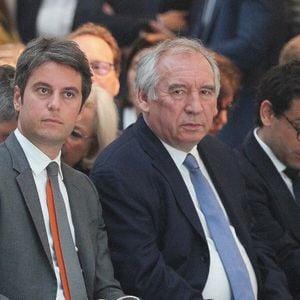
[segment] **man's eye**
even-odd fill
[[[214,97],[215,94],[213,90],[209,89],[204,89],[200,91],[200,95],[201,95],[206,98],[210,98],[209,99]]]
[[[212,91],[210,90],[203,90],[200,92],[204,95],[211,95],[212,93]]]
[[[65,97],[68,98],[73,98],[75,95],[73,92],[67,91],[65,93]]]
[[[44,95],[48,93],[49,90],[47,89],[49,88],[41,87],[37,89],[39,90],[38,91],[39,93]]]
[[[171,94],[178,96],[182,95],[186,92],[184,90],[180,89],[176,90],[171,91]]]

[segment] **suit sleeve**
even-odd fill
[[[100,299],[104,298],[108,300],[115,300],[124,295],[119,283],[114,277],[114,272],[109,251],[108,246],[106,227],[103,218],[102,213],[102,209],[101,205],[98,200],[98,194],[94,186],[88,178],[86,185],[90,185],[93,191],[92,193],[96,196],[97,206],[93,207],[98,216],[97,224],[90,224],[90,227],[97,226],[96,233],[96,238],[95,255],[96,259],[95,274],[94,291],[94,295],[95,299]],[[89,249],[90,252],[93,249]]]
[[[251,213],[253,217],[252,230],[253,236],[257,246],[259,263],[262,275],[263,285],[263,292],[270,298],[270,294],[281,294],[279,287],[281,285],[276,285],[276,278],[273,276],[279,273],[273,272],[270,266],[274,266],[275,261],[278,265],[284,271],[287,278],[290,290],[293,296],[300,297],[300,289],[299,285],[300,275],[300,251],[298,242],[281,226],[269,205],[272,200],[267,189],[262,182],[261,178],[254,171],[249,163],[241,155],[239,158],[240,163],[246,183],[246,187],[249,199]],[[277,299],[283,299],[281,296]]]
[[[105,221],[108,228],[109,244],[112,254],[112,259],[115,267],[116,277],[120,280],[122,287],[126,293],[135,295],[140,297],[144,300],[162,299],[183,300],[198,300],[202,299],[201,292],[194,289],[170,267],[166,263],[159,247],[162,232],[160,232],[164,222],[163,215],[163,209],[160,203],[157,182],[143,174],[150,172],[142,172],[135,174],[133,179],[131,172],[125,173],[121,177],[121,172],[114,172],[111,167],[106,172],[102,167],[98,168],[96,165],[95,172],[91,173],[91,177],[97,187],[103,207]],[[138,182],[135,178],[139,178]]]

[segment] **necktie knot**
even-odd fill
[[[190,171],[196,171],[194,170],[199,169],[199,167],[198,163],[196,159],[193,155],[189,153],[186,157],[183,163],[187,168]]]
[[[56,162],[52,162],[46,167],[47,173],[47,175],[51,177],[52,176],[58,176],[58,164]]]
[[[285,173],[292,181],[297,179],[298,177],[299,179],[299,170],[294,169],[290,168],[286,168],[284,171]]]

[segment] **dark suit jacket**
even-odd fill
[[[249,193],[251,207],[257,222],[255,229],[262,239],[264,239],[271,247],[277,251],[280,262],[288,277],[291,290],[296,297],[300,300],[300,288],[299,284],[300,280],[300,208],[296,203],[288,188],[272,162],[256,140],[252,131],[247,137],[241,149],[241,154],[240,161],[247,185],[247,189]]]
[[[120,280],[124,291],[135,294],[146,300],[181,300],[202,299],[202,291],[207,279],[210,261],[208,248],[202,227],[188,191],[181,176],[175,164],[162,144],[140,117],[136,124],[125,130],[121,137],[106,148],[97,159],[90,175],[99,192],[103,207],[105,220],[108,230],[109,242],[112,252],[112,258],[116,271],[116,277]],[[200,144],[198,149],[225,207],[231,222],[235,228],[238,236],[246,251],[257,273],[260,286],[260,282],[255,255],[248,232],[245,212],[243,205],[244,191],[242,182],[231,151],[211,137],[207,137]],[[274,295],[264,299],[289,299],[281,285],[279,273],[268,270],[267,264],[264,276],[269,283],[265,282],[265,290],[273,289]]]
[[[51,300],[55,299],[57,286],[47,237],[40,204],[32,172],[24,153],[14,134],[10,134],[6,142],[0,145],[0,280],[0,293],[10,299],[22,299],[26,300],[39,299]],[[81,173],[63,164],[62,169],[65,183],[69,198],[76,239],[76,244],[89,299],[97,299],[102,298],[114,300],[123,295],[118,282],[115,280],[107,246],[107,237],[102,216],[102,209],[99,203],[96,189],[87,177]]]

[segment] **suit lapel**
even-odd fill
[[[235,172],[229,174],[231,167],[234,163],[231,151],[228,155],[221,147],[219,151],[215,142],[213,147],[211,141],[212,137],[208,136],[202,140],[198,146],[198,150],[213,183],[225,209],[228,216],[231,224],[235,227],[237,233],[240,239],[243,239],[247,233],[241,228],[241,224],[245,223],[245,220],[243,220],[243,216],[237,213],[239,211],[238,208],[241,207],[241,202],[240,202],[243,197],[241,190],[239,186],[237,186],[237,182],[239,182],[240,178],[235,178]]]
[[[140,143],[144,150],[152,159],[153,166],[162,174],[172,190],[174,196],[182,212],[186,217],[187,220],[194,228],[203,238],[205,237],[202,226],[200,222],[199,218],[195,209],[191,198],[180,173],[177,167],[174,162],[165,148],[159,140],[152,132],[141,117],[137,122],[138,136]]]
[[[246,138],[244,148],[245,154],[251,163],[264,180],[268,186],[268,190],[272,192],[272,197],[273,205],[275,205],[276,209],[280,214],[284,216],[282,221],[287,224],[289,228],[297,238],[300,241],[300,233],[298,229],[300,228],[300,219],[299,217],[300,209],[287,187],[282,178],[275,167],[272,162],[257,142],[253,134],[252,134]]]
[[[20,174],[16,176],[16,180],[18,184],[31,217],[36,230],[48,259],[51,266],[53,266],[51,254],[46,231],[39,199],[31,169],[23,151],[14,134],[13,134],[7,139],[6,144],[10,152],[13,162],[13,169],[17,171]]]
[[[244,211],[243,202],[246,201],[244,191],[238,183],[242,183],[238,169],[234,170],[232,169],[237,165],[233,151],[225,151],[224,149],[225,145],[218,147],[219,140],[212,141],[212,136],[207,136],[198,144],[198,150],[208,172],[225,209],[231,224],[234,228],[237,236],[239,240],[244,247],[253,265],[256,270],[256,274],[258,274],[256,257],[249,231],[250,216]]]
[[[89,225],[90,218],[88,215],[87,207],[86,206],[87,202],[83,200],[84,194],[83,196],[73,179],[74,178],[70,172],[68,167],[62,164],[62,169],[64,181],[67,191],[70,205],[73,224],[75,233],[76,245],[78,249],[78,254],[80,262],[84,275],[86,285],[95,281],[91,276],[93,272],[89,272],[86,270],[94,270],[95,264],[94,257],[91,257],[93,247],[92,242],[90,238],[90,230]],[[89,291],[93,290],[93,286],[87,286],[87,290]],[[91,251],[87,251],[88,248]]]

